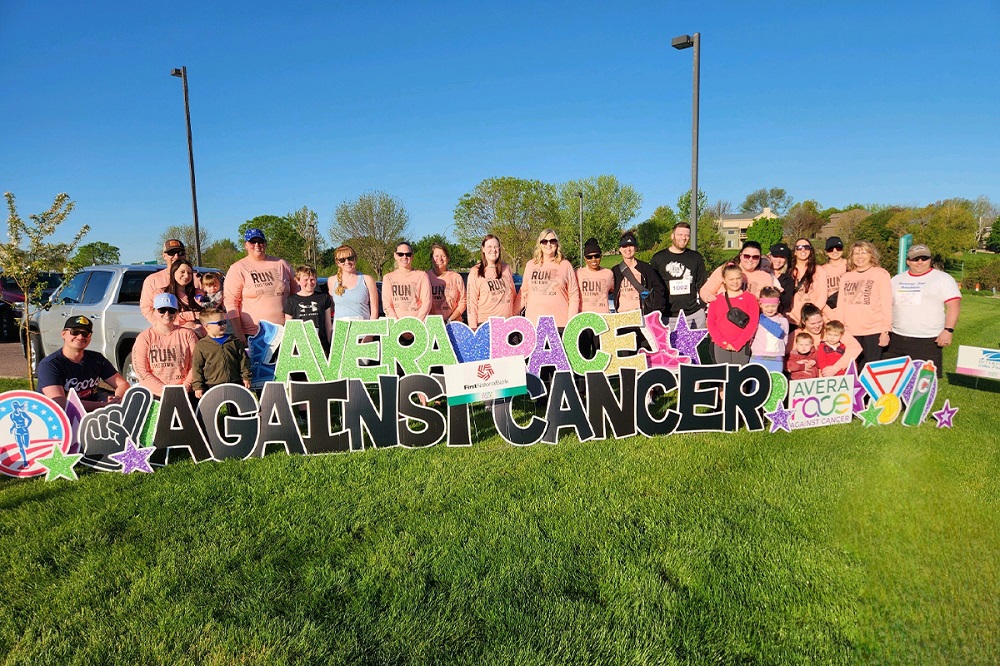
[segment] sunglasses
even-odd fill
[[[743,253],[742,255],[741,255],[743,259],[750,260],[759,260],[761,259],[761,255],[756,255]]]
[[[203,322],[205,323],[203,324],[207,326],[209,325],[213,325],[224,326],[226,323],[225,319],[220,321]]]
[[[338,264],[342,264],[348,262],[356,262],[356,255],[349,255],[351,256],[341,257],[336,260]]]
[[[93,332],[85,330],[79,329],[71,329],[70,332],[71,336],[78,337],[91,337],[92,333]]]
[[[920,256],[910,259],[910,261],[930,261],[932,257],[928,256]]]
[[[247,241],[249,244],[254,245],[266,245],[268,241],[261,239],[257,240],[253,240]]]
[[[584,257],[588,260],[592,260],[599,259],[603,256],[599,253],[595,253],[597,254],[589,254]]]
[[[538,242],[542,245],[547,245],[551,244],[555,246],[557,246],[559,243],[558,239],[543,239]]]
[[[801,245],[795,245],[794,247],[796,251],[801,250],[811,250],[813,249],[811,245],[803,245],[799,244]]]
[[[405,258],[406,257],[410,257],[414,256],[412,251],[408,252],[397,252],[395,253],[397,257]]]
[[[177,315],[177,309],[165,307],[157,308],[157,312],[161,314],[166,314]]]
[[[832,247],[827,250],[828,252],[833,251],[843,251],[843,247],[841,246],[836,246]]]
[[[183,250],[178,250],[174,249],[176,250],[171,250],[166,253],[169,256],[185,256],[186,252]]]

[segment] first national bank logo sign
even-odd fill
[[[493,358],[488,362],[469,362],[444,367],[445,387],[449,405],[459,405],[527,394],[526,379],[526,366],[522,357]]]

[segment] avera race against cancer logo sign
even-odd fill
[[[14,477],[30,477],[46,474],[49,469],[39,461],[51,457],[55,448],[68,455],[71,443],[71,429],[69,420],[64,411],[53,401],[44,395],[28,391],[10,391],[0,395],[0,472]]]

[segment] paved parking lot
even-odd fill
[[[0,344],[0,377],[16,377],[27,378],[27,368],[20,343],[13,342]]]

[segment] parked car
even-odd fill
[[[5,275],[0,275],[0,342],[9,342],[18,340],[18,332],[19,320],[23,315],[24,294],[13,278]],[[45,302],[62,281],[62,274],[54,272],[43,272],[38,275],[38,281],[42,283],[41,301]]]
[[[30,355],[33,373],[40,359],[63,346],[61,334],[64,323],[69,317],[83,315],[94,321],[94,328],[89,349],[100,352],[133,384],[137,382],[132,364],[131,351],[138,334],[151,326],[140,311],[139,304],[143,283],[149,275],[163,269],[162,265],[103,265],[85,267],[68,279],[53,293],[45,307],[30,320],[30,344],[22,337],[21,341],[26,355]],[[217,272],[213,269],[197,268],[198,273]]]

